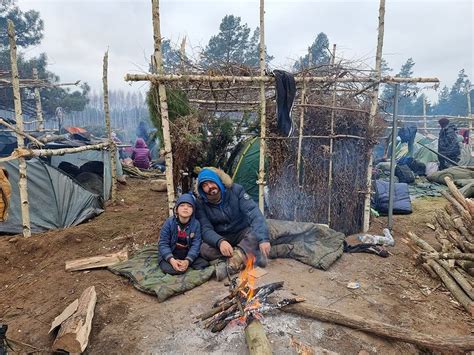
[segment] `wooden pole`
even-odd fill
[[[328,206],[327,213],[327,223],[329,227],[331,227],[330,222],[331,224],[331,210],[332,194],[333,172],[333,151],[334,139],[330,137],[329,154],[328,181],[328,198],[327,202]],[[335,78],[332,95],[332,106],[334,107],[336,106],[337,84],[337,72]],[[334,129],[335,111],[333,108],[331,112],[330,131],[330,135],[333,136],[334,134]],[[335,62],[336,48],[336,43],[333,46],[333,51],[331,59],[331,65],[334,69]]]
[[[379,85],[381,78],[381,66],[383,45],[384,31],[385,1],[386,0],[380,0],[379,11],[378,36],[375,67],[374,80],[376,84],[374,86],[371,95],[371,103],[369,120],[368,125],[370,131],[373,127],[378,107],[378,101]],[[368,163],[367,167],[366,190],[365,195],[364,208],[363,231],[368,232],[370,222],[371,202],[372,168],[373,161],[372,149],[369,149]]]
[[[23,132],[23,121],[20,90],[19,83],[19,76],[17,62],[17,54],[15,32],[13,21],[8,20],[8,33],[10,48],[10,53],[14,102],[15,111],[16,127],[19,131]],[[23,237],[30,237],[31,235],[30,219],[27,186],[27,167],[25,157],[19,157],[19,180],[18,184],[20,193],[20,199],[22,220]],[[23,135],[16,133],[18,149],[24,149],[24,139]]]
[[[306,85],[304,82],[301,94],[301,105],[302,103],[300,114],[299,131],[298,140],[297,163],[297,183],[302,189],[301,172],[301,159],[302,159],[301,155],[303,136],[304,127],[305,105],[304,107],[306,96]]]
[[[303,182],[301,176],[301,165],[302,153],[301,155],[302,147],[303,136],[304,126],[304,119],[306,108],[305,110],[306,98],[306,82],[303,81],[301,96],[301,103],[300,107],[301,109],[300,113],[299,132],[298,139],[297,162],[296,173],[297,179],[296,183],[298,183],[300,194],[303,188]],[[310,67],[312,60],[312,53],[309,46],[308,51],[308,68]],[[297,222],[297,204],[295,204],[294,209],[293,220]],[[304,76],[304,62],[302,59],[301,63],[301,67]]]
[[[112,202],[116,202],[117,196],[117,187],[116,164],[116,147],[115,143],[112,138],[112,134],[110,114],[109,108],[108,85],[108,50],[104,53],[103,64],[103,86],[104,96],[103,94],[104,102],[105,123],[107,131],[109,148],[112,181],[111,192],[111,198]]]
[[[181,71],[184,75],[185,71],[185,67],[186,49],[186,36],[183,37],[180,48],[180,59]]]
[[[44,129],[44,121],[41,102],[40,89],[39,87],[35,87],[34,92],[35,92],[36,110],[36,127],[38,131],[43,131]],[[37,68],[33,68],[33,77],[35,80],[39,80]]]
[[[361,317],[353,315],[349,316],[336,311],[305,303],[298,303],[281,308],[282,311],[310,318],[341,325],[387,338],[398,340],[430,348],[448,350],[470,350],[474,349],[474,337],[470,335],[462,336],[440,336],[425,334],[409,329],[397,327],[390,324],[370,320],[365,317]]]
[[[269,355],[273,354],[270,343],[266,335],[263,327],[259,320],[253,318],[246,327],[245,330],[245,336],[250,355]]]
[[[20,135],[31,140],[33,142],[39,146],[44,146],[44,144],[40,141],[34,137],[30,135],[10,124],[1,118],[0,119],[0,125],[2,125],[10,129],[18,135]]]
[[[218,82],[241,83],[273,83],[275,78],[268,76],[242,76],[198,74],[125,74],[124,81],[140,81],[163,82]],[[439,83],[439,78],[430,78],[416,77],[412,78],[385,76],[378,79],[373,76],[359,77],[355,76],[338,78],[338,82],[343,83],[372,83],[375,85],[381,83]],[[335,81],[332,76],[308,76],[304,77],[295,77],[295,83],[305,82],[326,83]]]
[[[170,128],[168,109],[166,90],[165,86],[160,81],[158,84],[158,89],[163,136],[164,143],[166,168],[165,173],[167,185],[168,205],[169,215],[173,216],[173,211],[175,196],[173,178],[173,162],[171,141]],[[162,44],[160,25],[159,0],[152,0],[152,14],[153,26],[154,46],[153,65],[154,73],[159,74],[163,74],[162,54],[161,49],[161,42]]]
[[[426,134],[427,132],[427,124],[426,107],[426,98],[423,94],[423,116],[424,130]]]
[[[9,157],[0,158],[0,163],[1,163],[18,159],[23,158],[57,156],[71,153],[75,153],[90,150],[98,150],[106,148],[110,145],[107,141],[106,143],[99,143],[99,144],[83,146],[71,148],[53,149],[35,149],[17,148]]]
[[[262,80],[260,83],[260,139],[259,162],[259,176],[258,180],[259,188],[259,207],[262,213],[264,213],[264,197],[265,175],[265,164],[266,142],[265,138],[266,136],[266,107],[265,88],[265,84]],[[265,48],[264,25],[264,0],[260,0],[260,33],[259,54],[260,76],[265,77]]]
[[[472,110],[471,101],[471,97],[470,93],[471,89],[470,83],[467,87],[467,102],[468,106],[469,128],[469,144],[472,152],[473,149],[474,151],[474,140],[473,123]]]

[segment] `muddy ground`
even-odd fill
[[[48,333],[52,320],[88,286],[95,285],[98,297],[89,345],[86,354],[123,354],[154,353],[185,354],[192,353],[243,354],[247,352],[242,328],[238,326],[229,327],[219,334],[213,334],[193,323],[193,316],[209,309],[215,299],[228,291],[222,283],[212,281],[163,303],[158,303],[156,298],[139,292],[125,279],[106,270],[86,272],[66,272],[63,265],[66,260],[96,255],[119,250],[125,247],[132,253],[145,244],[156,242],[160,226],[166,217],[166,194],[150,191],[148,181],[130,180],[128,185],[120,187],[118,205],[108,207],[105,213],[79,226],[38,234],[28,239],[17,236],[0,236],[0,322],[9,324],[8,337],[36,347],[14,345],[18,352],[49,352],[53,339]],[[348,315],[355,315],[434,335],[470,335],[474,328],[470,317],[451,297],[448,291],[415,265],[412,251],[401,240],[410,230],[430,241],[434,241],[431,231],[424,223],[429,222],[434,211],[445,203],[442,198],[415,199],[413,215],[395,217],[394,235],[397,242],[389,259],[367,254],[345,254],[327,271],[315,270],[294,260],[278,259],[270,261],[267,274],[259,282],[285,281],[284,291],[279,292],[280,297],[295,294],[306,298],[307,302],[336,310]],[[311,347],[319,347],[343,354],[356,354],[363,350],[371,354],[417,354],[425,350],[403,342],[390,341],[347,328],[298,317],[278,311],[265,317],[264,324],[276,354],[297,354],[296,348],[291,343],[292,337]],[[371,232],[381,233],[387,218],[377,218],[372,223]],[[361,287],[355,290],[347,289],[347,283],[358,281]]]

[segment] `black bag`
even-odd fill
[[[397,165],[395,169],[395,175],[398,179],[400,183],[413,183],[415,180],[415,176],[413,172],[409,167],[408,165]]]

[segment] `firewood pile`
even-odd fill
[[[416,244],[417,258],[421,265],[432,277],[440,279],[456,300],[467,310],[470,315],[474,316],[474,272],[474,199],[466,199],[456,187],[450,178],[446,176],[445,180],[450,192],[442,191],[443,196],[449,201],[444,210],[436,211],[433,226],[436,238],[441,246],[439,251],[410,231],[408,234],[411,240]]]

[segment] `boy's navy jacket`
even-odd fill
[[[231,187],[225,187],[216,173],[205,168],[199,175],[198,184],[198,190],[200,197],[197,202],[196,212],[196,216],[201,224],[203,240],[208,244],[217,248],[219,247],[220,241],[224,239],[226,235],[235,234],[250,226],[259,243],[265,242],[269,242],[269,231],[263,215],[257,205],[245,191],[241,185],[233,183]],[[222,201],[218,204],[213,204],[207,201],[206,196],[200,185],[205,181],[214,181],[219,187],[222,194]]]
[[[173,256],[173,252],[176,247],[176,243],[178,238],[178,223],[176,215],[167,219],[161,229],[160,234],[160,238],[158,243],[159,253],[164,260],[169,261]],[[188,239],[189,250],[186,259],[192,264],[199,254],[202,241],[199,221],[193,216],[185,228]]]

